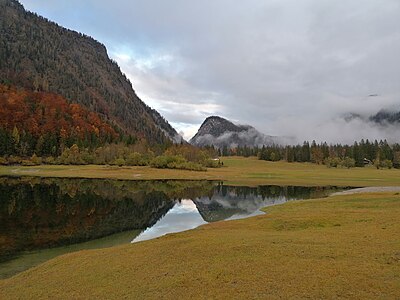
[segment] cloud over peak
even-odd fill
[[[300,139],[317,139],[337,141],[379,136],[384,138],[394,133],[375,128],[365,128],[365,125],[345,122],[340,116],[350,112],[372,115],[381,109],[395,106],[400,100],[400,2],[396,0],[352,0],[348,1],[322,0],[252,0],[233,4],[229,0],[191,1],[175,0],[169,1],[121,0],[112,2],[101,0],[78,1],[22,0],[27,8],[58,22],[62,25],[91,35],[107,45],[110,54],[121,66],[133,83],[135,90],[144,101],[160,111],[170,122],[186,133],[187,139],[208,115],[224,115],[230,119],[249,124],[270,135],[296,136]],[[367,97],[377,93],[380,97]]]

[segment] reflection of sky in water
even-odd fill
[[[192,200],[182,200],[181,202],[177,202],[171,210],[153,226],[144,231],[131,242],[143,241],[156,238],[169,233],[174,233],[192,229],[209,222],[204,221],[195,204]],[[227,210],[235,208],[240,211],[226,218],[226,220],[232,220],[250,217],[263,214],[260,208],[272,205],[283,203],[287,200],[285,197],[268,198],[264,199],[260,196],[251,196],[244,199],[235,195],[228,195],[230,196],[220,197],[216,196],[211,199],[207,197],[197,199],[195,200],[209,206],[211,203],[217,203],[222,210],[227,209]]]
[[[192,200],[183,200],[180,202],[176,203],[172,209],[152,227],[147,229],[138,236],[131,242],[137,242],[151,239],[170,233],[179,232],[195,228],[201,225],[206,223],[201,216],[196,206]]]
[[[120,182],[96,181],[89,184],[89,180],[53,180],[61,192],[56,194],[64,208],[60,213],[61,217],[53,224],[48,224],[50,231],[43,227],[38,231],[35,224],[47,224],[44,218],[56,211],[58,216],[58,206],[54,206],[54,196],[49,197],[49,189],[54,190],[47,181],[33,181],[28,186],[24,180],[7,179],[0,182],[0,189],[9,189],[8,180],[17,193],[5,193],[5,219],[10,230],[1,234],[13,241],[11,256],[0,251],[0,259],[6,258],[0,262],[0,278],[10,276],[61,254],[84,249],[95,249],[156,238],[166,234],[184,231],[195,228],[206,223],[244,218],[262,214],[260,208],[277,204],[296,199],[320,198],[332,191],[332,187],[290,187],[268,186],[253,188],[246,187],[193,185],[193,190],[190,183],[179,184],[175,186],[185,200],[179,201],[169,198],[166,188],[174,195],[175,185],[161,182],[129,183],[123,183],[121,193],[113,193],[121,188]],[[75,224],[73,216],[71,219],[74,224],[74,231],[69,240],[61,233],[71,225],[69,211],[83,205],[83,209],[93,209],[94,215],[88,214],[88,218],[95,222],[93,227],[88,228],[81,224]],[[36,218],[32,225],[27,226],[28,234],[33,235],[27,241],[14,224],[24,224],[26,213],[33,214]],[[6,207],[18,207],[18,201],[28,206],[10,218],[10,210]],[[113,209],[108,216],[104,214],[103,206],[109,200]],[[59,242],[61,247],[46,249],[49,242]],[[123,228],[136,228],[135,230],[119,233]],[[44,236],[36,234],[43,231],[48,233]],[[39,200],[47,205],[37,205]],[[76,240],[84,243],[74,244]],[[33,247],[34,251],[25,251]],[[65,195],[75,200],[70,201]],[[35,199],[30,198],[34,192]],[[150,229],[145,227],[154,224]],[[85,230],[89,230],[85,238]],[[44,249],[38,250],[43,245]]]
[[[256,189],[227,187],[222,189],[215,190],[213,196],[205,196],[191,200],[187,199],[176,203],[172,209],[152,227],[148,228],[135,238],[132,242],[137,242],[156,238],[169,233],[179,232],[195,228],[205,223],[226,220],[232,220],[251,217],[262,214],[261,208],[284,203],[284,202],[300,198],[306,199],[311,197],[309,188],[298,187],[298,188],[279,187],[279,189],[275,187],[271,188],[266,187],[264,190],[260,191]],[[322,196],[317,193],[316,195]]]

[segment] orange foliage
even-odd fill
[[[11,130],[16,126],[20,130],[24,130],[36,137],[49,133],[57,133],[63,138],[73,134],[80,138],[84,138],[86,133],[93,133],[99,136],[111,136],[114,138],[118,137],[117,132],[108,124],[102,121],[100,117],[96,113],[88,111],[86,108],[78,104],[69,104],[65,98],[55,94],[43,92],[35,92],[17,89],[17,88],[0,85],[0,127]]]

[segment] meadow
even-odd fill
[[[400,196],[396,193],[376,193],[328,197],[330,198],[293,202],[264,209],[267,214],[247,219],[208,224],[193,230],[165,236],[154,240],[106,249],[81,251],[58,257],[32,269],[0,282],[0,298],[5,299],[86,299],[90,298],[107,299],[133,298],[168,299],[192,298],[199,299],[221,299],[266,298],[270,299],[311,298],[398,299],[400,295],[400,224],[397,219],[400,214]]]
[[[223,157],[222,161],[225,165],[221,168],[210,168],[205,172],[181,170],[159,169],[147,167],[124,167],[100,165],[84,165],[80,166],[64,165],[45,165],[28,167],[16,166],[0,166],[0,176],[29,176],[54,177],[99,178],[137,180],[161,180],[165,179],[196,180],[214,180],[223,181],[230,184],[251,186],[275,184],[280,185],[300,185],[307,186],[328,185],[361,187],[366,186],[395,186],[400,184],[400,169],[377,169],[372,166],[361,168],[327,168],[326,166],[309,163],[270,162],[259,160],[254,157],[247,158],[237,157]]]
[[[326,198],[288,202],[284,204],[265,208],[266,214],[246,219],[211,223],[189,231],[168,235],[152,240],[105,249],[86,250],[60,256],[8,279],[0,280],[0,299],[87,299],[154,298],[169,299],[189,298],[202,299],[221,299],[266,298],[270,299],[309,298],[400,299],[400,225],[398,218],[400,214],[400,194],[395,192],[330,196]],[[324,165],[260,161],[255,158],[223,157],[224,167],[203,172],[157,169],[146,167],[70,166],[0,167],[0,175],[19,176],[106,178],[121,179],[183,179],[220,180],[231,184],[252,186],[273,184],[282,185],[390,186],[400,186],[400,170],[392,169],[377,170],[371,167],[347,169],[328,168]]]

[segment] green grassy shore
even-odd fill
[[[79,166],[45,166],[47,165],[29,167],[5,166],[0,167],[0,176],[25,176],[58,177],[102,178],[115,179],[142,180],[165,179],[215,180],[224,181],[231,184],[255,186],[272,184],[287,185],[302,185],[309,186],[313,185],[364,186],[394,186],[400,184],[400,170],[394,169],[377,170],[373,167],[345,169],[327,168],[326,166],[307,163],[293,163],[260,161],[255,158],[223,157],[224,167],[216,169],[210,169],[206,172],[202,172],[179,170],[157,169],[146,167],[122,167],[93,165]]]

